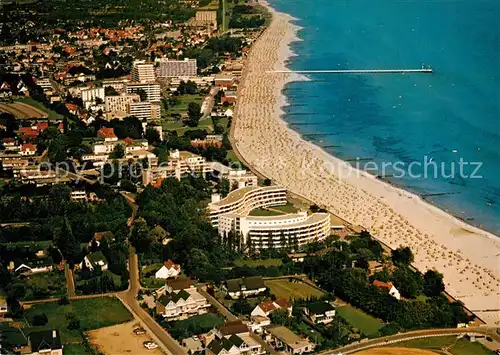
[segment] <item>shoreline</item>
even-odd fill
[[[350,165],[303,138],[289,127],[283,119],[283,109],[288,103],[283,91],[285,85],[292,81],[305,80],[298,75],[268,73],[268,71],[286,69],[286,61],[295,54],[290,50],[289,44],[300,39],[296,35],[299,27],[291,23],[294,19],[289,15],[277,12],[267,3],[263,3],[272,15],[271,23],[251,47],[240,86],[233,124],[233,144],[246,163],[262,174],[272,179],[292,192],[325,207],[332,213],[354,225],[359,225],[371,232],[374,237],[394,249],[400,245],[410,246],[415,256],[414,266],[423,272],[434,267],[445,276],[446,291],[462,302],[471,310],[488,323],[500,324],[500,312],[479,312],[483,310],[500,310],[500,239],[493,234],[472,226],[425,201],[416,195],[377,178],[373,175],[357,170]]]

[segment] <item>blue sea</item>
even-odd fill
[[[310,81],[292,82],[283,89],[290,104],[285,110],[285,119],[292,128],[333,155],[353,163],[359,158],[360,168],[368,167],[373,174],[382,175],[382,162],[386,163],[385,177],[388,182],[423,196],[430,202],[470,223],[500,235],[500,0],[421,1],[367,0],[270,0],[271,4],[279,11],[291,14],[302,28],[297,35],[303,40],[292,44],[292,50],[299,56],[289,59],[289,68],[295,70],[352,69],[396,69],[421,68],[422,64],[433,66],[434,73],[390,74],[321,74],[307,75]],[[413,164],[411,170],[413,177],[391,177],[396,171],[387,164],[404,164],[406,172],[411,162],[424,162],[425,156],[429,164],[425,178],[423,167]],[[473,179],[476,162],[482,164]],[[378,167],[366,166],[367,161],[374,161]],[[460,158],[464,161],[460,172]],[[437,178],[433,165],[437,166]]]

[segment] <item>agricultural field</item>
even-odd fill
[[[278,267],[282,265],[282,260],[280,259],[261,259],[247,260],[239,259],[233,262],[236,267],[250,267],[252,268],[261,266],[266,267]]]
[[[122,323],[132,320],[132,316],[119,300],[113,297],[104,297],[100,298],[95,298],[72,300],[70,304],[66,305],[61,305],[57,302],[42,303],[33,305],[25,310],[25,318],[29,325],[33,325],[33,320],[36,315],[45,314],[48,319],[48,323],[42,326],[34,326],[31,328],[37,330],[56,328],[60,330],[61,334],[61,339],[63,343],[72,343],[81,342],[80,330],[91,330]],[[73,318],[79,320],[79,328],[70,330],[68,327]]]
[[[401,354],[408,355],[438,355],[438,353],[429,350],[417,349],[412,349],[396,347],[389,347],[385,348],[375,348],[362,351],[355,354],[358,355],[403,355]]]
[[[358,309],[350,305],[343,306],[336,307],[336,313],[347,321],[352,327],[357,328],[363,333],[368,336],[372,335],[376,335],[383,326],[382,321],[369,315]]]
[[[449,354],[456,355],[493,355],[495,354],[478,342],[471,342],[464,338],[458,338],[455,336],[447,336],[443,337],[439,337],[419,339],[411,340],[403,342],[397,344],[398,347],[414,348],[430,350],[434,350],[437,353],[441,352],[444,348]]]
[[[26,119],[30,118],[41,119],[49,117],[47,113],[29,104],[21,102],[15,102],[13,103],[0,103],[0,112],[6,112],[11,114],[17,119]]]
[[[273,280],[265,280],[265,285],[270,288],[271,293],[275,295],[277,298],[292,299],[304,299],[312,297],[320,297],[324,295],[323,292],[307,284],[298,281],[294,282],[291,282],[287,279],[277,279]]]

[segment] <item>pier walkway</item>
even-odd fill
[[[377,74],[406,73],[433,73],[433,69],[429,68],[422,68],[418,69],[357,69],[359,70],[353,69],[327,70],[300,70],[296,71],[290,70],[279,70],[269,71],[269,73],[288,74],[293,74],[291,73],[300,74]]]

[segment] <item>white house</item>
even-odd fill
[[[251,313],[251,316],[258,316],[267,317],[273,312],[279,309],[286,309],[289,316],[291,315],[292,309],[292,305],[285,299],[282,298],[274,301],[267,299],[260,303],[255,307]]]
[[[170,259],[166,261],[165,261],[163,265],[155,274],[155,278],[160,279],[176,278],[181,272],[181,268],[180,265],[176,264],[171,260]]]
[[[311,321],[316,324],[322,323],[323,324],[327,324],[332,322],[336,312],[334,307],[330,303],[326,302],[317,302],[309,304],[304,308],[304,312]]]
[[[374,280],[372,285],[378,288],[383,288],[387,290],[390,296],[394,297],[395,299],[400,300],[401,298],[400,292],[398,291],[392,283],[393,282],[383,282],[378,280]]]
[[[227,294],[233,299],[237,299],[241,297],[255,296],[263,292],[267,289],[261,276],[256,276],[254,277],[248,277],[240,279],[234,279],[226,281],[226,285],[225,286]]]
[[[102,252],[100,251],[96,251],[98,252],[91,253],[85,256],[84,258],[84,262],[86,266],[90,271],[95,271],[93,270],[99,269],[102,271],[104,271],[108,270],[108,263],[106,258]]]
[[[52,260],[51,258],[47,258],[45,259],[41,259],[34,262],[30,262],[26,264],[22,264],[18,266],[14,269],[14,272],[22,274],[29,274],[36,273],[49,272],[53,270],[53,265]]]
[[[31,350],[31,355],[63,355],[63,348],[60,337],[59,331],[54,329],[49,329],[47,330],[35,331],[30,333],[28,337],[29,346]]]
[[[169,293],[166,293],[157,299],[156,306],[156,312],[168,321],[175,320],[180,320],[189,318],[190,316],[203,314],[207,313],[207,310],[210,306],[207,300],[194,288],[189,288],[178,291],[173,291]]]

